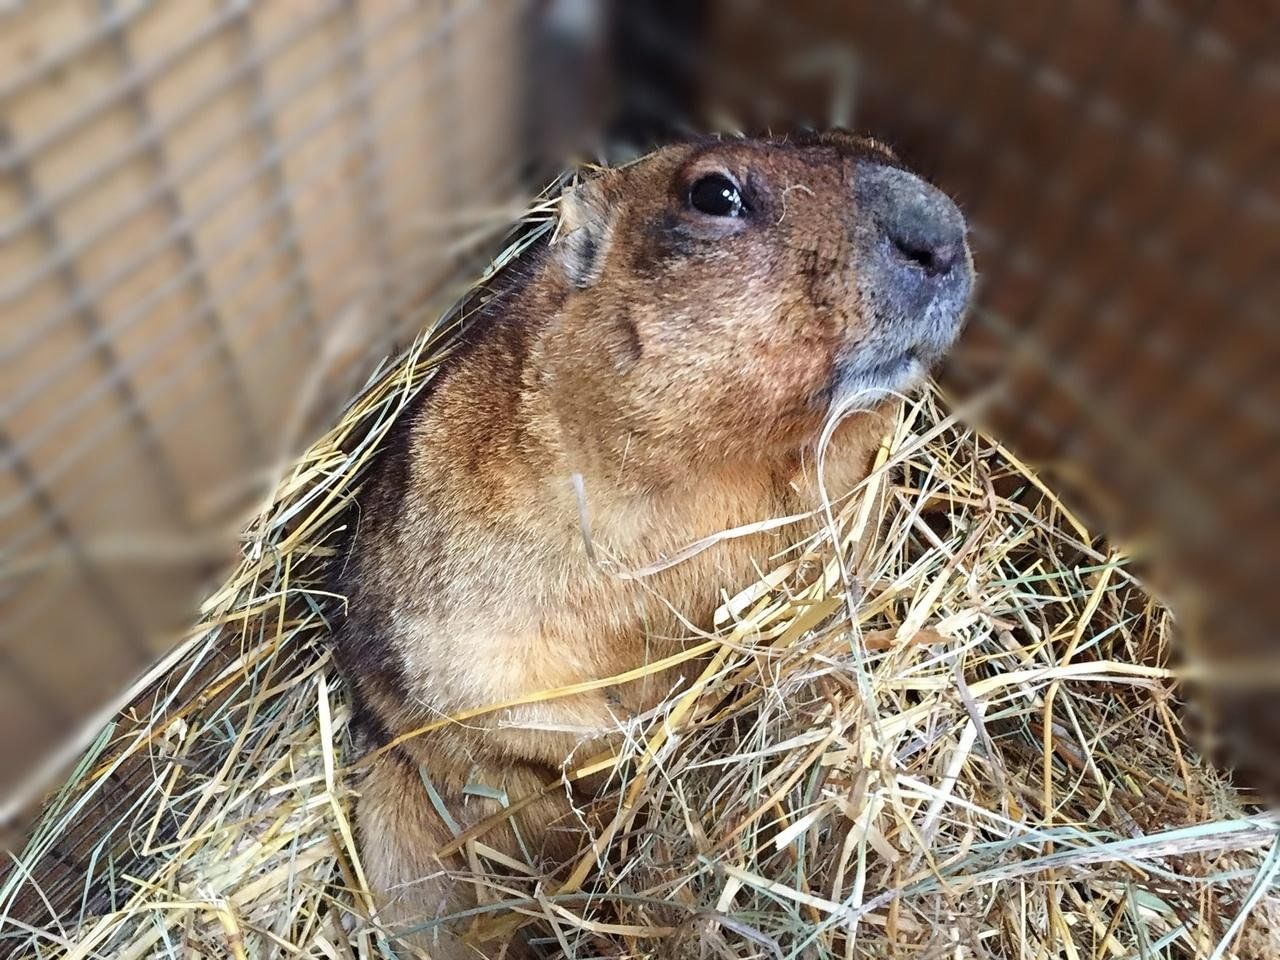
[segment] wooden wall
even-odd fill
[[[0,792],[170,644],[209,582],[223,569],[244,513],[310,426],[327,418],[394,343],[405,343],[423,317],[412,309],[449,293],[446,282],[475,236],[509,222],[517,192],[521,3],[468,0],[176,0],[34,0],[0,8],[0,550]]]

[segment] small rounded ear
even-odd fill
[[[570,283],[580,289],[588,287],[599,278],[612,237],[613,223],[608,196],[612,171],[601,171],[565,190],[560,199],[560,214],[553,254],[560,262]]]

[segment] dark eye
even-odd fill
[[[729,178],[721,174],[710,174],[700,178],[693,183],[689,191],[688,202],[691,207],[707,215],[719,217],[737,217],[742,215],[744,207],[738,186]]]

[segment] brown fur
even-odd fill
[[[826,416],[840,350],[856,349],[874,326],[855,291],[859,265],[851,243],[850,183],[859,160],[895,163],[878,145],[841,134],[801,140],[706,141],[666,148],[629,167],[599,172],[565,196],[559,238],[521,263],[419,405],[409,411],[366,495],[341,586],[351,600],[339,647],[375,739],[400,734],[430,720],[530,693],[621,673],[678,650],[691,632],[681,618],[705,629],[721,591],[745,588],[803,528],[733,540],[639,581],[619,578],[591,563],[571,476],[581,475],[595,552],[623,569],[641,568],[715,531],[817,507],[812,447]],[[422,770],[460,825],[475,824],[498,807],[461,794],[467,783],[486,784],[517,800],[556,778],[567,762],[589,758],[620,723],[652,708],[683,678],[669,675],[501,712],[410,740],[374,762],[363,783],[358,815],[363,856],[385,922],[398,929],[466,907],[472,895],[451,885],[434,853],[452,837],[427,797]],[[828,454],[827,489],[838,495],[864,477],[884,427],[882,415],[867,412],[843,423]],[[682,197],[698,174],[729,170],[752,196],[752,226],[691,215]],[[535,854],[568,857],[583,841],[573,830],[550,828],[568,809],[563,794],[553,793],[517,816],[518,829]],[[418,937],[436,957],[475,956],[455,940]],[[522,857],[509,827],[482,836],[491,847]]]

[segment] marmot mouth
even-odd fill
[[[913,348],[906,350],[887,361],[874,364],[861,371],[855,369],[854,373],[860,373],[869,383],[890,383],[897,382],[904,376],[909,376],[923,368],[918,351]]]
[[[902,393],[912,388],[926,372],[928,365],[914,346],[885,359],[875,356],[863,359],[855,355],[837,364],[828,385],[817,392],[813,398],[814,405],[829,412],[868,409],[892,395]]]

